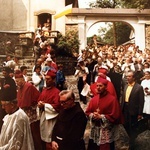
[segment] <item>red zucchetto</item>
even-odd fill
[[[108,82],[109,81],[101,77],[98,77],[97,82],[97,83],[101,83],[105,85],[107,85]]]
[[[99,68],[98,72],[101,73],[105,74],[106,75],[108,71],[106,68]]]
[[[46,76],[51,76],[53,78],[57,77],[56,76],[56,71],[50,70],[48,70],[46,74]]]

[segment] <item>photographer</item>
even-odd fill
[[[77,64],[76,70],[74,76],[78,78],[77,81],[78,79],[77,87],[79,92],[80,100],[81,101],[85,104],[87,103],[86,98],[86,96],[81,95],[81,92],[83,88],[85,83],[86,83],[87,74],[89,74],[89,70],[88,69],[85,65],[83,60],[82,59],[78,61],[78,66]]]

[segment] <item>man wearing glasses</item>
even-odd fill
[[[52,138],[52,146],[53,150],[85,150],[85,144],[83,138],[84,132],[86,127],[87,119],[84,112],[80,106],[78,102],[75,102],[75,98],[74,93],[70,90],[64,90],[59,93],[60,98],[60,103],[63,109],[61,110],[59,114],[55,125],[53,129]]]

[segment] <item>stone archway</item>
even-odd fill
[[[95,23],[100,22],[123,22],[130,26],[133,29],[135,37],[135,45],[139,46],[140,48],[140,49],[144,50],[145,46],[146,48],[145,35],[145,23],[140,23],[140,20],[139,22],[137,17],[133,17],[132,19],[129,17],[123,17],[125,18],[112,16],[106,17],[106,16],[102,18],[103,19],[96,17],[95,18],[95,19],[91,21],[88,19],[87,18],[89,17],[86,17],[85,28],[86,33],[85,34],[88,32],[88,31]]]
[[[94,36],[95,35],[100,36],[98,37],[103,38],[107,32],[109,30],[113,28],[113,24],[114,22],[116,23],[120,23],[126,25],[124,26],[128,26],[128,30],[125,30],[129,32],[127,32],[121,31],[124,33],[124,37],[126,38],[122,39],[118,44],[117,40],[118,42],[117,38],[118,40],[119,33],[115,33],[116,35],[115,39],[113,38],[114,41],[112,42],[116,41],[116,42],[117,46],[119,44],[119,45],[124,43],[134,41],[135,35],[134,33],[135,31],[134,27],[130,24],[124,21],[114,21],[112,22],[108,21],[110,22],[106,21],[108,22],[102,21],[96,21],[98,22],[94,22],[88,29],[87,27],[87,38],[90,38]],[[112,35],[113,36],[113,32]],[[115,30],[116,32],[116,29]]]
[[[118,22],[122,21],[127,23],[133,27],[135,35],[135,44],[142,50],[143,50],[147,47],[146,42],[145,37],[146,39],[145,32],[145,26],[148,24],[150,24],[150,11],[149,9],[145,9],[140,11],[137,9],[119,9],[121,8],[115,9],[111,9],[109,8],[103,9],[93,8],[95,9],[90,8],[88,9],[72,8],[72,9],[71,13],[67,14],[66,24],[71,24],[73,19],[74,22],[72,23],[77,23],[78,25],[79,35],[79,39],[81,44],[80,46],[80,50],[85,48],[86,46],[87,41],[86,39],[86,35],[89,28],[94,23],[99,21],[104,22]]]
[[[105,22],[112,22],[110,21],[95,21],[97,22],[93,22],[89,28],[87,28],[87,33],[89,29],[90,30],[91,27],[92,29],[92,26],[98,23]],[[135,31],[134,27],[130,24],[128,22],[122,21],[115,21],[118,22],[123,22],[123,23],[128,25],[129,26]]]

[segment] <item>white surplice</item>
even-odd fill
[[[4,117],[3,121],[4,121],[1,131],[0,138],[0,150],[34,150],[34,146],[32,137],[31,132],[29,121],[28,117],[23,110],[19,109],[17,111],[10,115],[8,114]]]
[[[46,103],[44,108],[44,112],[43,110],[40,121],[40,127],[41,139],[44,141],[49,143],[50,142],[51,142],[52,131],[54,126],[55,125],[58,113],[56,111],[50,104]]]

